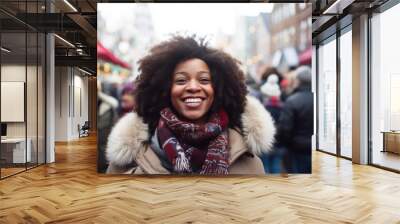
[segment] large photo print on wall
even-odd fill
[[[233,174],[260,175],[286,173],[311,173],[311,137],[313,133],[313,95],[311,91],[311,28],[311,4],[303,3],[274,4],[270,3],[180,3],[168,4],[146,3],[103,3],[98,5],[97,81],[98,91],[98,172],[110,174],[226,175]]]

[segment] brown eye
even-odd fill
[[[201,84],[208,84],[212,81],[208,78],[201,78],[200,81]]]
[[[182,85],[186,83],[186,80],[184,79],[177,79],[176,81],[175,79],[175,84],[180,85]]]

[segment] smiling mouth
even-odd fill
[[[195,108],[199,106],[200,106],[204,99],[199,97],[188,97],[183,100],[184,104],[189,107]]]

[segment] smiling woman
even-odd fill
[[[214,99],[214,90],[211,83],[211,75],[208,66],[203,60],[195,58],[196,59],[189,59],[178,64],[173,73],[173,83],[171,89],[171,101],[173,106],[182,117],[194,122],[199,120],[204,122],[205,116],[212,104]]]
[[[246,97],[247,92],[243,73],[239,68],[239,62],[224,52],[208,47],[203,39],[198,40],[194,37],[175,36],[170,40],[161,43],[153,47],[148,55],[138,62],[140,74],[137,79],[136,102],[135,112],[128,114],[117,123],[109,137],[107,149],[107,157],[110,163],[107,172],[112,173],[147,174],[204,174],[209,175],[232,174],[264,174],[264,168],[258,156],[263,152],[268,151],[271,145],[275,131],[271,117],[258,101],[250,97]]]

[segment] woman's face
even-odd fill
[[[125,110],[130,110],[134,108],[135,104],[135,102],[133,94],[123,94],[121,97],[121,107]]]
[[[182,117],[193,122],[203,121],[213,102],[214,98],[214,90],[212,86],[211,75],[207,64],[202,59],[194,58],[179,63],[174,69],[171,92],[171,101],[174,108]]]

